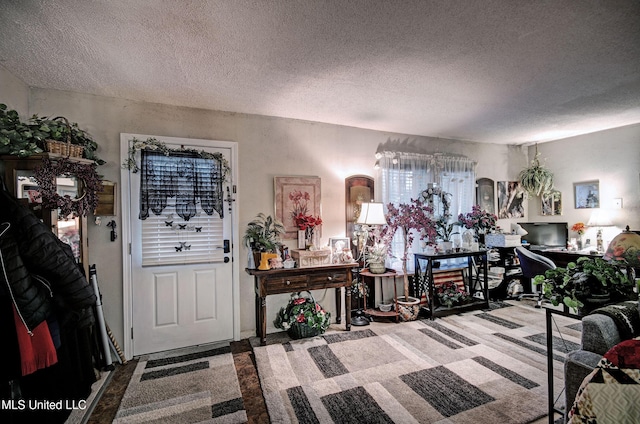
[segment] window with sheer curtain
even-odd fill
[[[427,188],[430,183],[435,183],[446,192],[451,194],[451,206],[450,211],[453,221],[457,221],[458,214],[470,212],[474,203],[475,191],[475,162],[463,156],[452,156],[441,154],[428,155],[423,154],[392,152],[384,152],[379,160],[378,179],[381,189],[382,201],[385,205],[389,203],[399,204],[408,202],[419,197],[420,193]],[[391,249],[394,258],[401,258],[403,247],[401,237],[395,237]],[[410,251],[415,252],[423,251],[419,238],[415,236],[414,243]],[[401,263],[396,259],[391,261],[390,266],[395,269],[402,269]],[[413,270],[413,258],[411,255],[407,263],[408,268]]]

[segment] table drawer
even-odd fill
[[[321,273],[313,274],[309,275],[309,286],[328,284],[329,285],[337,283],[343,285],[346,280],[346,272],[327,272],[325,273]]]
[[[307,288],[308,277],[305,275],[291,275],[293,276],[279,277],[270,277],[265,279],[265,286],[268,294],[277,293],[292,292],[294,291],[303,290]]]

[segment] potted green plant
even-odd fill
[[[368,268],[371,273],[380,274],[384,273],[387,270],[385,265],[388,249],[386,245],[382,243],[375,243],[369,246],[365,246],[366,253],[364,259],[365,257],[365,264]]]
[[[21,121],[16,110],[7,110],[7,105],[0,103],[0,154],[13,155],[21,157],[26,157],[44,152],[42,148],[38,143],[38,139],[34,136],[33,129],[26,123]]]
[[[260,254],[268,252],[275,253],[281,247],[280,238],[285,232],[284,224],[271,216],[260,212],[247,226],[243,240],[244,245],[251,250],[250,254],[253,254],[253,264],[259,263]]]
[[[543,294],[556,306],[562,303],[576,312],[583,315],[601,306],[607,304],[636,299],[638,295],[634,291],[634,283],[630,280],[622,267],[614,261],[609,261],[599,258],[579,257],[576,262],[571,262],[564,268],[560,267],[546,271],[544,275],[535,276],[533,280],[534,285],[542,284]]]
[[[404,291],[404,297],[398,299],[398,304],[400,315],[403,320],[416,320],[419,312],[419,299],[415,298],[409,296],[409,281],[407,269],[407,261],[409,257],[411,247],[416,234],[423,240],[433,243],[436,237],[436,227],[435,222],[432,218],[433,210],[428,204],[421,200],[417,199],[413,199],[408,203],[404,203],[396,206],[390,202],[387,206],[387,212],[386,216],[387,224],[383,228],[381,234],[383,241],[386,246],[390,246],[394,236],[398,233],[402,239],[403,245],[403,255],[401,258],[403,275]]]
[[[48,140],[66,143],[69,142],[73,145],[82,146],[83,150],[83,157],[92,160],[100,166],[106,162],[95,155],[98,145],[88,133],[78,127],[78,123],[70,123],[63,117],[50,118],[34,115],[26,122],[22,121],[15,110],[7,110],[6,104],[0,104],[0,154],[6,154],[24,157],[42,153],[46,150],[46,144]]]

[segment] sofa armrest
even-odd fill
[[[565,415],[572,406],[579,388],[586,376],[593,371],[601,359],[602,355],[592,352],[584,350],[576,350],[568,353],[565,359],[564,368],[564,379],[566,404]]]
[[[597,314],[588,315],[582,318],[582,327],[581,346],[582,350],[593,352],[602,356],[610,349],[622,341],[620,333],[614,320],[607,315]]]

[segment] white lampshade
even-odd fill
[[[523,228],[520,224],[516,223],[511,223],[511,232],[514,234],[518,235],[523,236],[528,234],[528,231]]]
[[[605,209],[599,208],[601,209],[594,209],[588,221],[587,226],[592,227],[605,227],[614,225],[611,220],[609,212]]]
[[[370,203],[362,203],[361,208],[360,214],[357,220],[356,224],[377,225],[383,225],[387,224],[384,212],[384,207],[383,203],[374,202]]]

